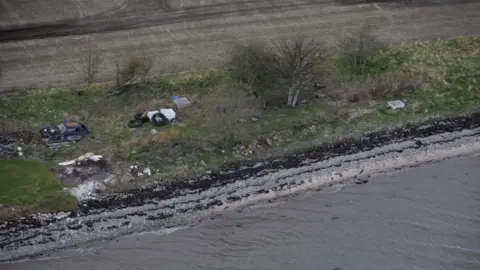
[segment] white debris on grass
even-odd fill
[[[62,166],[75,165],[73,164],[79,165],[87,161],[99,162],[103,157],[102,155],[94,155],[94,154],[90,152],[85,154],[84,154],[73,160],[68,161],[64,162],[58,163],[58,165]]]
[[[399,109],[401,109],[405,107],[405,103],[399,100],[393,100],[395,101],[390,101],[387,103],[388,107],[394,110]]]
[[[147,167],[143,168],[143,170],[137,165],[131,165],[130,168],[129,172],[133,175],[136,175],[138,177],[142,177],[146,175],[147,176],[151,176],[152,174],[151,170]]]
[[[95,197],[95,193],[96,194],[105,190],[106,186],[102,183],[97,181],[87,181],[89,182],[82,183],[75,187],[67,189],[69,193],[76,197],[79,201],[84,200],[88,198]]]

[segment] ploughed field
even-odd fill
[[[113,80],[114,61],[123,59],[131,52],[147,49],[156,55],[156,62],[150,74],[175,73],[221,66],[232,44],[247,39],[270,39],[299,32],[320,38],[333,43],[345,34],[355,31],[365,23],[371,24],[380,38],[389,42],[408,40],[440,38],[464,35],[476,35],[480,33],[479,3],[475,1],[374,1],[272,0],[267,1],[251,0],[184,0],[156,1],[152,0],[82,1],[56,3],[52,0],[45,4],[2,0],[0,27],[0,59],[3,63],[3,75],[0,81],[0,91],[4,91],[28,88],[65,86],[80,83],[82,79],[80,60],[89,46],[94,43],[103,53],[104,58],[98,80]]]

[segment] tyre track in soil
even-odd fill
[[[339,5],[331,1],[300,0],[296,1],[281,0],[259,1],[206,1],[206,5],[200,5],[195,1],[180,1],[169,4],[164,1],[153,1],[145,0],[142,5],[132,5],[132,1],[128,0],[126,5],[113,12],[85,18],[80,21],[55,26],[61,30],[47,30],[51,35],[68,34],[68,36],[16,41],[0,42],[0,57],[3,61],[5,69],[0,87],[0,91],[28,88],[64,86],[81,82],[80,59],[89,44],[95,44],[102,52],[105,59],[98,80],[109,80],[113,78],[114,60],[124,58],[127,52],[137,51],[140,46],[150,49],[158,57],[151,74],[172,73],[215,67],[222,65],[229,47],[234,43],[243,39],[267,39],[299,32],[321,37],[330,43],[345,33],[353,31],[367,21],[375,26],[377,34],[385,41],[394,42],[405,40],[425,39],[463,35],[480,35],[480,3],[446,4],[439,5],[373,4]],[[20,38],[33,31],[31,36],[42,35],[42,28],[39,30],[26,30],[16,36]],[[0,35],[4,41],[9,36],[2,32]],[[81,35],[94,29],[97,33]],[[119,30],[132,27],[136,29]]]

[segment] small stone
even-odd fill
[[[256,122],[260,119],[257,117],[252,117],[251,120],[254,122]]]
[[[270,138],[266,138],[266,140],[265,140],[268,146],[272,146],[273,144],[271,139]]]
[[[153,129],[151,129],[151,134],[154,135],[159,133],[157,130]]]
[[[207,165],[205,161],[202,160],[199,162],[200,166],[207,167]]]
[[[261,162],[256,163],[253,167],[254,169],[259,167],[263,166],[263,163]]]

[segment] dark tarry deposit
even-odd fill
[[[439,120],[413,125],[408,125],[394,129],[366,134],[359,138],[350,138],[331,144],[324,144],[296,154],[266,161],[251,161],[240,164],[230,164],[218,171],[204,174],[198,177],[166,185],[161,185],[131,190],[127,192],[81,202],[77,211],[68,213],[47,214],[28,217],[14,222],[4,222],[0,228],[0,262],[36,255],[48,250],[70,246],[80,242],[84,242],[101,238],[108,238],[132,232],[144,228],[145,224],[153,226],[153,222],[166,223],[187,213],[198,212],[234,202],[258,194],[280,191],[303,184],[305,180],[299,178],[292,180],[292,175],[276,177],[270,176],[276,172],[301,167],[305,169],[297,174],[313,171],[334,169],[343,165],[334,161],[322,168],[308,165],[345,156],[371,152],[370,157],[380,156],[395,152],[400,152],[430,147],[427,144],[443,143],[455,140],[447,135],[480,128],[480,112],[469,115]],[[442,139],[428,143],[425,138],[439,135]],[[353,157],[348,162],[363,162],[361,157]],[[393,144],[403,145],[399,148],[387,148]],[[475,133],[461,136],[478,136],[479,132]],[[375,150],[384,147],[383,153]]]

